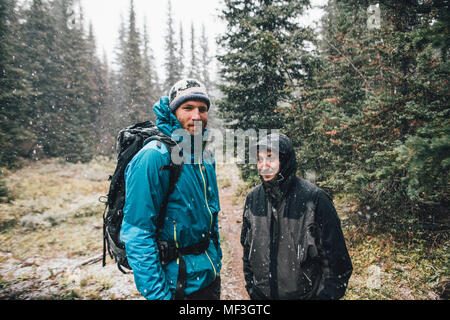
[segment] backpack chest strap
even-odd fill
[[[160,260],[163,267],[176,259],[185,255],[198,255],[204,253],[209,247],[210,238],[209,236],[200,242],[183,248],[177,248],[175,244],[176,243],[164,241],[157,241],[159,250]]]

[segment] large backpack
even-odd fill
[[[123,268],[131,270],[127,260],[124,243],[120,240],[120,232],[123,216],[123,209],[125,201],[125,189],[124,172],[127,165],[132,159],[142,148],[147,143],[152,140],[157,140],[159,145],[164,142],[171,156],[173,148],[178,147],[176,143],[168,136],[160,132],[154,124],[149,121],[145,121],[126,128],[121,130],[117,138],[118,150],[118,161],[114,173],[110,178],[110,185],[103,216],[103,267],[106,263],[106,252],[107,250],[111,258],[115,260],[120,271],[126,273]],[[176,164],[171,161],[169,165],[159,168],[162,170],[169,170],[169,189],[163,200],[158,217],[156,229],[156,236],[164,223],[168,199],[174,189],[181,172],[181,164]]]

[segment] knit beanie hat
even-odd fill
[[[169,93],[169,107],[173,113],[179,106],[187,101],[192,100],[199,100],[205,102],[209,111],[210,106],[210,100],[208,95],[206,89],[202,83],[195,79],[184,79],[177,82],[171,89]]]

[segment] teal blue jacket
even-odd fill
[[[155,236],[157,216],[169,184],[169,170],[159,170],[163,166],[169,164],[170,158],[165,144],[158,145],[156,141],[151,141],[140,150],[129,163],[125,171],[125,182],[126,190],[123,221],[120,236],[125,245],[128,262],[133,270],[136,287],[145,298],[153,300],[171,299],[175,292],[180,261],[175,260],[163,268],[160,262]],[[170,196],[164,225],[159,234],[159,240],[173,242],[180,248],[199,243],[211,232],[216,233],[218,240],[218,215],[220,208],[214,157],[205,157],[202,162],[183,163],[181,174],[174,191]],[[209,247],[202,255],[184,255],[187,274],[185,294],[189,294],[207,286],[218,277],[221,269],[222,252],[219,244],[218,249],[211,239]],[[168,97],[162,97],[153,109],[157,117],[156,124],[159,130],[178,141],[183,137],[176,134],[181,125],[168,107]],[[192,153],[192,157],[199,156]]]

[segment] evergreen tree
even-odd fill
[[[97,144],[96,153],[108,156],[113,155],[116,142],[116,138],[118,127],[117,113],[115,111],[115,106],[113,102],[113,95],[110,71],[106,52],[103,52],[103,56],[102,60],[99,60],[99,65],[96,71],[96,81],[98,85],[99,106],[98,115],[96,122],[97,130],[97,137],[96,142]]]
[[[163,87],[163,91],[167,94],[170,89],[180,78],[179,65],[177,48],[177,44],[175,38],[174,24],[172,14],[172,5],[170,0],[168,2],[168,11],[167,32],[165,42],[165,49],[166,53],[165,62],[165,79]]]
[[[295,120],[288,124],[289,132],[295,132],[293,139],[295,144],[300,147],[299,153],[303,155],[300,160],[300,168],[314,173],[315,178],[323,188],[334,191],[343,190],[345,183],[353,174],[351,168],[355,162],[361,160],[366,150],[361,150],[360,134],[356,134],[353,130],[359,126],[355,121],[362,113],[362,104],[368,96],[376,90],[375,81],[378,71],[377,67],[380,57],[374,53],[378,39],[376,32],[370,33],[367,29],[367,13],[366,9],[370,4],[359,1],[336,2],[331,0],[325,9],[326,13],[322,22],[322,41],[318,43],[320,51],[311,69],[308,81],[303,81],[299,96],[298,107],[288,110]],[[361,130],[372,130],[364,126]]]
[[[366,143],[377,147],[368,148],[371,152],[361,180],[354,186],[364,191],[358,193],[360,201],[371,208],[370,212],[377,211],[384,213],[383,217],[391,218],[392,209],[398,209],[395,218],[410,218],[412,213],[417,213],[425,217],[431,217],[430,222],[445,217],[449,200],[448,175],[450,140],[449,95],[444,89],[450,72],[450,66],[446,58],[446,50],[450,37],[448,33],[440,34],[440,26],[448,24],[448,2],[444,1],[422,2],[411,0],[402,2],[386,1],[381,7],[385,24],[381,30],[383,42],[377,47],[381,59],[378,68],[385,71],[380,77],[380,91],[367,107],[365,118],[360,120],[361,124],[376,126],[376,138],[369,136]],[[437,43],[435,36],[441,39]]]
[[[25,22],[21,27],[21,32],[23,36],[22,49],[19,58],[29,81],[33,92],[30,103],[33,107],[33,124],[32,129],[37,137],[38,145],[45,156],[60,157],[69,161],[87,161],[91,159],[94,153],[95,135],[94,129],[99,105],[98,86],[95,80],[95,70],[97,64],[95,60],[95,48],[90,48],[84,32],[84,19],[81,9],[79,17],[75,15],[74,1],[68,0],[56,0],[50,3],[35,0],[24,13]]]
[[[193,22],[191,24],[191,38],[190,53],[190,57],[189,70],[188,77],[191,78],[198,79],[200,74],[199,65],[199,55],[197,51],[195,37],[195,30]]]
[[[58,50],[56,43],[57,39],[56,21],[50,13],[50,9],[48,5],[41,0],[34,0],[29,9],[22,13],[26,22],[21,26],[22,42],[18,57],[21,65],[26,73],[26,77],[30,84],[32,93],[30,99],[30,104],[32,107],[32,129],[36,136],[37,143],[34,149],[37,157],[48,155],[52,155],[51,150],[56,140],[50,138],[53,131],[53,123],[58,123],[57,106],[57,93],[60,85],[55,82],[60,71],[57,54]]]
[[[310,1],[302,1],[260,0],[256,1],[244,0],[226,0],[222,16],[227,24],[227,33],[219,39],[219,43],[226,52],[218,57],[223,67],[221,71],[222,83],[219,87],[226,97],[218,104],[228,126],[232,128],[251,129],[280,129],[283,125],[278,110],[281,105],[291,102],[293,96],[291,90],[292,85],[304,78],[307,73],[305,69],[309,54],[305,49],[306,41],[312,41],[313,32],[308,28],[301,26],[298,19],[308,5]]]
[[[94,156],[94,133],[91,127],[98,109],[94,96],[97,89],[93,80],[92,70],[88,70],[90,57],[84,33],[83,25],[84,21],[75,15],[74,0],[57,0],[52,3],[51,15],[55,18],[57,30],[56,44],[56,65],[59,72],[55,75],[53,92],[56,97],[56,106],[51,130],[47,137],[47,154],[51,156],[62,157],[71,162],[88,161]]]
[[[125,107],[130,118],[130,124],[147,120],[151,111],[151,107],[146,102],[147,97],[145,96],[143,68],[143,60],[141,52],[141,46],[139,33],[136,24],[136,17],[134,7],[134,1],[130,0],[130,8],[128,32],[125,47],[123,73],[122,72],[125,100]]]
[[[210,55],[208,40],[204,24],[202,24],[202,30],[201,35],[199,40],[200,42],[199,48],[200,48],[198,63],[199,63],[198,75],[199,79],[205,86],[209,95],[213,98],[213,107],[208,111],[209,117],[208,124],[209,122],[210,127],[219,128],[223,127],[222,121],[218,115],[219,113],[215,104],[216,99],[218,98],[218,94],[215,86],[211,78],[212,71],[211,66],[214,57]]]
[[[84,29],[85,21],[81,4],[79,8],[80,15],[77,21],[77,30],[81,44],[80,61],[79,69],[81,70],[80,82],[78,86],[78,100],[86,109],[86,116],[82,125],[84,129],[83,138],[90,142],[86,144],[87,150],[92,156],[99,153],[102,147],[100,143],[101,138],[100,115],[101,108],[106,108],[106,100],[107,90],[105,80],[106,77],[100,60],[97,56],[97,47],[92,24],[90,22],[87,34]]]
[[[110,125],[110,131],[114,138],[115,139],[120,130],[125,127],[130,125],[130,121],[128,116],[124,107],[124,97],[122,93],[122,78],[120,72],[112,69],[109,69],[107,81],[110,90],[110,94],[108,95],[109,103],[111,106],[111,110],[108,118],[109,118],[108,124]]]
[[[124,59],[125,55],[126,37],[125,23],[124,20],[122,13],[120,16],[120,21],[119,25],[117,41],[116,41],[114,49],[114,59],[113,64],[115,65],[115,69],[122,73],[125,64]]]
[[[130,122],[129,115],[128,116],[126,107],[125,80],[125,72],[126,44],[127,40],[125,24],[123,16],[121,16],[119,26],[117,43],[115,47],[115,52],[114,63],[116,67],[115,70],[111,70],[109,76],[109,81],[111,89],[111,100],[115,121],[114,131],[117,135],[119,129],[129,126]]]
[[[184,35],[181,21],[180,23],[179,36],[179,42],[178,59],[178,63],[179,77],[180,79],[184,77],[185,73],[185,64],[184,45]]]
[[[144,81],[144,95],[146,99],[146,105],[153,106],[159,97],[160,93],[159,82],[157,72],[155,67],[153,51],[150,44],[150,41],[146,24],[144,25],[143,46],[143,59]],[[152,109],[149,115],[150,120],[155,121],[155,117]]]
[[[446,58],[446,47],[449,39],[440,33],[442,26],[447,23],[443,2],[423,3],[411,0],[403,2],[385,1],[380,5],[381,23],[379,28],[367,29],[369,1],[329,1],[323,24],[322,59],[314,70],[311,84],[304,94],[305,102],[300,110],[291,110],[291,129],[302,156],[300,160],[302,169],[314,171],[320,185],[332,191],[344,191],[353,195],[360,201],[360,211],[395,221],[409,221],[411,214],[417,213],[435,217],[441,216],[447,206],[448,192],[448,152],[449,146],[448,95],[443,89],[450,70]]]
[[[199,56],[200,56],[199,66],[200,78],[210,94],[213,90],[212,82],[210,76],[211,72],[210,67],[211,69],[211,64],[212,58],[210,55],[209,51],[208,38],[206,34],[205,26],[206,25],[202,24],[202,31],[200,39],[200,47],[201,51]]]
[[[29,104],[29,97],[31,93],[29,82],[26,79],[26,73],[22,70],[17,62],[15,55],[18,48],[18,39],[20,36],[15,10],[16,2],[11,0],[0,0],[0,127],[2,128],[0,134],[0,166],[12,166],[16,163],[19,156],[30,156],[35,142],[35,137],[29,129],[32,124],[32,116]]]
[[[110,154],[111,144],[111,135],[109,132],[109,122],[111,118],[111,110],[112,110],[109,98],[110,91],[109,91],[107,59],[105,55],[103,64],[96,54],[97,48],[92,25],[90,22],[87,43],[88,63],[87,67],[91,90],[89,98],[86,100],[92,105],[91,112],[91,120],[92,132],[96,134],[94,138],[95,144],[95,154]]]

